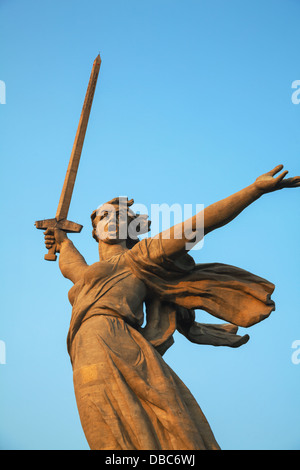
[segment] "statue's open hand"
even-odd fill
[[[274,191],[285,188],[291,188],[300,186],[300,176],[289,178],[285,178],[288,172],[289,171],[283,171],[279,176],[275,177],[275,175],[283,169],[283,165],[278,165],[272,170],[258,177],[255,182],[256,187],[262,192],[266,193]]]
[[[50,249],[55,243],[56,245],[56,251],[60,253],[60,249],[62,242],[68,238],[66,234],[63,230],[58,229],[50,230],[52,229],[48,229],[44,232],[45,238],[45,245],[47,249]]]

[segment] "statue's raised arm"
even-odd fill
[[[276,175],[283,169],[283,165],[278,165],[272,170],[260,176],[250,185],[238,192],[209,206],[191,218],[176,225],[156,236],[161,237],[164,251],[168,257],[177,257],[189,250],[186,248],[191,245],[191,233],[194,240],[198,243],[205,235],[214,230],[227,224],[240,214],[245,208],[265,194],[285,188],[294,188],[300,186],[300,176],[289,178],[285,178],[289,171],[284,171],[277,176]]]

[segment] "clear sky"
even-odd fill
[[[35,220],[54,217],[78,122],[93,61],[100,51],[102,64],[68,219],[84,225],[83,233],[70,236],[89,264],[98,260],[97,245],[91,236],[90,213],[102,203],[116,196],[125,195],[148,207],[152,204],[210,204],[252,183],[255,178],[282,162],[292,175],[300,174],[300,105],[292,103],[292,82],[300,80],[299,43],[300,0],[126,0],[44,0],[0,0],[0,78],[6,85],[6,104],[0,104],[1,140],[1,169],[0,178],[2,227],[0,344],[6,347],[0,358],[0,449],[88,449],[79,419],[73,391],[71,366],[66,348],[66,339],[71,312],[67,293],[72,284],[60,274],[58,264],[44,261],[43,233],[34,228]],[[192,344],[178,334],[165,359],[190,389],[199,403],[222,449],[300,449],[299,410],[300,365],[298,352],[291,347],[300,337],[299,294],[299,214],[300,190],[284,190],[263,197],[227,226],[208,235],[201,250],[193,253],[196,262],[223,262],[244,268],[275,283],[276,311],[265,321],[249,329],[250,341],[240,349],[217,348]],[[208,315],[197,311],[197,321],[217,321]]]

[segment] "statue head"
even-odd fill
[[[117,244],[125,240],[127,248],[132,248],[139,240],[138,236],[148,232],[150,228],[151,221],[148,220],[148,215],[135,214],[130,208],[134,203],[133,199],[130,200],[126,197],[117,197],[102,205],[91,214],[91,219],[93,228],[92,235],[97,242],[101,241],[110,244]]]

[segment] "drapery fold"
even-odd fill
[[[275,287],[272,283],[243,269],[226,264],[216,263],[195,264],[193,258],[187,254],[176,260],[171,260],[162,253],[161,240],[155,240],[156,251],[151,247],[152,239],[147,242],[141,242],[126,254],[130,268],[134,274],[145,283],[150,293],[147,309],[147,323],[143,331],[144,336],[157,348],[163,353],[173,343],[171,338],[176,328],[190,340],[199,344],[207,344],[237,347],[248,340],[249,336],[240,337],[235,334],[237,329],[232,326],[250,327],[268,317],[275,308],[275,304],[271,297]],[[202,324],[195,321],[195,309],[203,310],[216,317],[229,323],[231,325],[212,325]]]

